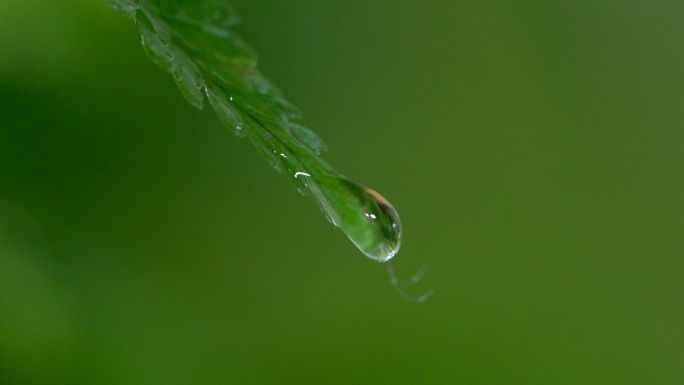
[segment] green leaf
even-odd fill
[[[288,175],[299,191],[314,198],[330,222],[343,231],[364,254],[380,263],[390,260],[399,250],[402,232],[399,216],[391,204],[376,192],[354,182],[338,173],[317,156],[327,149],[323,141],[312,131],[294,122],[300,115],[299,111],[284,99],[280,91],[258,71],[256,52],[229,29],[238,23],[238,17],[230,4],[223,0],[109,0],[112,7],[134,18],[141,36],[143,46],[150,59],[173,76],[183,95],[191,105],[202,109],[205,94],[221,122],[240,137],[247,137],[259,152],[278,170]]]

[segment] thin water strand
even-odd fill
[[[424,266],[410,278],[407,280],[399,280],[391,263],[387,263],[387,269],[391,283],[397,292],[405,299],[415,302],[423,302],[429,298],[434,294],[434,291],[431,289],[420,295],[409,294],[406,290],[420,282],[427,271],[427,266]]]

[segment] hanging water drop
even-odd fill
[[[374,190],[365,187],[364,192],[364,201],[360,211],[365,223],[360,229],[342,229],[354,244],[366,255],[370,258],[380,262],[386,262],[393,258],[399,250],[401,242],[402,232],[402,228],[399,216],[396,210],[387,200]]]
[[[360,185],[342,176],[325,174],[316,179],[317,184],[308,187],[330,221],[336,226],[368,257],[379,262],[386,262],[392,259],[398,252],[401,244],[402,232],[402,225],[398,214],[394,207],[387,200],[374,190]]]

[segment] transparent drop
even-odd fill
[[[399,215],[391,203],[375,191],[350,180],[342,176],[326,175],[322,178],[318,178],[317,184],[308,186],[327,218],[337,227],[368,257],[379,262],[387,262],[395,256],[400,249],[402,234],[402,227]]]
[[[222,91],[214,87],[206,86],[205,88],[209,101],[217,115],[223,124],[233,129],[235,134],[239,137],[243,137],[245,135],[244,126],[245,124],[242,115],[237,108],[237,107],[230,98],[225,95]]]

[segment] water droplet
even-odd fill
[[[207,96],[215,112],[223,124],[233,129],[235,134],[239,137],[243,137],[245,133],[244,130],[244,123],[242,115],[235,104],[233,103],[233,99],[226,96],[223,91],[211,86],[205,86]]]
[[[311,184],[309,188],[321,207],[322,210],[333,224],[343,231],[352,242],[368,257],[379,262],[387,262],[395,256],[400,248],[402,233],[402,226],[398,213],[390,203],[376,191],[358,184],[342,176],[332,175],[325,175],[316,179],[316,184]]]

